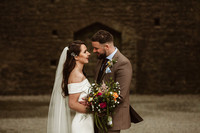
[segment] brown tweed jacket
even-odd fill
[[[120,85],[121,91],[120,95],[122,98],[122,103],[115,109],[115,113],[113,117],[113,128],[112,126],[111,130],[120,130],[129,128],[131,126],[131,122],[129,110],[129,97],[130,85],[132,77],[132,66],[129,60],[122,54],[121,54],[119,50],[116,53],[113,58],[114,59],[118,62],[114,64],[112,68],[110,68],[111,72],[109,73],[105,73],[105,75],[103,79],[105,82],[108,81],[112,76],[112,80],[113,78],[115,82],[118,81]],[[101,67],[102,60],[99,60],[97,63],[95,78],[96,79],[97,79],[100,67]]]

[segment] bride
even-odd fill
[[[47,128],[47,133],[94,133],[93,117],[92,114],[86,114],[86,106],[80,103],[84,97],[88,94],[89,90],[90,84],[83,72],[84,64],[88,63],[88,59],[90,54],[87,50],[87,48],[84,43],[85,42],[79,41],[74,41],[67,47],[65,47],[60,57],[59,63],[57,68],[55,80],[52,94],[49,108]],[[77,112],[76,113],[71,123],[70,110],[71,109]]]

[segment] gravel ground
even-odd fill
[[[130,100],[131,104],[138,113],[143,117],[144,121],[138,124],[132,124],[131,128],[127,130],[124,130],[120,133],[200,133],[200,125],[199,127],[200,121],[200,95],[165,95],[161,96],[151,95],[131,95]],[[50,96],[44,95],[46,96],[0,96],[0,133],[45,133],[46,131],[47,115],[48,111],[48,107]]]

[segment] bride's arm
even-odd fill
[[[82,104],[78,102],[79,97],[81,93],[75,93],[73,94],[69,94],[69,106],[71,109],[81,113],[86,113],[86,107],[88,106],[85,106]],[[70,75],[68,81],[68,83],[78,83],[83,81],[85,77],[83,74],[76,70],[73,70]]]
[[[81,113],[86,113],[86,106],[84,106],[84,105],[79,103],[78,100],[78,99],[80,95],[80,93],[76,93],[74,94],[70,94],[69,97],[69,106],[71,109]]]

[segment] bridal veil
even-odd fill
[[[68,97],[63,97],[62,94],[62,88],[61,86],[63,78],[63,73],[62,75],[63,67],[64,63],[66,59],[68,47],[65,47],[61,54],[57,68],[56,73],[53,89],[49,107],[48,119],[47,124],[47,133],[71,133],[71,119],[70,110],[68,104]]]

